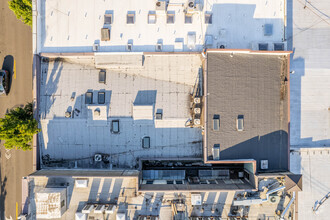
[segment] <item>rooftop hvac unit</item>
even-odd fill
[[[78,188],[84,188],[88,187],[88,179],[76,179],[75,182],[75,186]]]
[[[194,205],[202,205],[202,199],[201,194],[191,194],[191,204]]]
[[[102,161],[102,155],[100,154],[95,154],[94,156],[94,160],[95,162],[99,162]]]
[[[83,209],[82,208],[82,213],[84,213],[88,214],[93,210],[94,206],[95,205],[85,205]]]
[[[196,114],[200,114],[201,112],[201,108],[194,108],[194,113]]]
[[[195,97],[194,100],[194,104],[199,104],[201,102],[201,98],[199,97]]]
[[[265,170],[268,169],[268,160],[262,160],[260,161],[261,165],[261,169]]]
[[[116,208],[116,206],[114,205],[110,205],[106,208],[105,213],[110,214],[114,213]]]
[[[200,125],[201,121],[200,123],[200,119],[194,119],[194,124],[196,125]]]
[[[96,205],[98,206],[94,209],[94,213],[97,213],[102,214],[105,209],[105,205]]]
[[[131,52],[132,50],[133,45],[130,43],[128,43],[126,48],[128,52]]]

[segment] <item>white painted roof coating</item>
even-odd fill
[[[330,166],[330,148],[311,148],[291,149],[294,151],[290,153],[290,165],[291,169],[290,171],[296,174],[302,174],[303,186],[303,190],[300,192],[298,192],[298,220],[308,220],[312,219],[319,220],[328,219],[330,214],[330,200],[328,199],[319,207],[318,212],[313,212],[313,207],[317,201],[323,201],[326,195],[329,195],[330,187],[330,178],[329,174]]]
[[[330,25],[329,21],[330,5],[328,0],[314,1],[311,4],[306,1],[306,5],[303,1],[293,1],[293,5],[289,5],[289,13],[293,6],[293,11],[288,16],[288,24],[290,24],[293,18],[292,30],[288,29],[288,42],[292,41],[291,36],[293,36],[293,58],[291,61],[291,71],[295,71],[290,76],[290,113],[291,117],[290,130],[290,144],[296,147],[317,147],[330,146],[330,52]]]
[[[99,51],[106,52],[119,52],[127,51],[127,43],[132,44],[132,51],[156,51],[156,45],[160,42],[163,51],[174,51],[176,45],[182,44],[175,51],[202,51],[206,35],[212,36],[214,42],[208,43],[208,47],[216,48],[222,45],[228,48],[241,48],[252,49],[258,42],[267,43],[282,42],[284,37],[284,28],[285,6],[284,0],[273,1],[261,0],[228,0],[196,1],[201,7],[193,12],[191,25],[185,23],[185,12],[188,0],[169,0],[167,6],[167,12],[174,15],[174,24],[167,24],[166,12],[156,11],[155,0],[143,0],[143,4],[136,0],[98,0],[94,1],[86,0],[48,0],[46,1],[38,1],[38,39],[37,48],[38,52],[92,52],[94,43],[100,43]],[[101,41],[101,30],[104,26],[110,28],[110,41]],[[189,49],[187,45],[189,33],[195,35],[195,46]],[[271,36],[264,36],[264,24],[269,24],[273,27]],[[148,16],[149,12],[156,13],[156,24],[148,24]],[[134,14],[135,24],[127,24],[126,20],[128,11]],[[112,24],[104,24],[104,15],[111,13],[113,20]],[[212,13],[212,24],[205,24],[205,17],[206,13]]]
[[[92,58],[89,65],[71,63],[62,60],[46,62],[41,64],[40,101],[39,109],[42,132],[39,136],[41,156],[48,154],[53,159],[78,160],[78,167],[88,167],[88,163],[80,164],[79,158],[93,158],[95,153],[101,153],[110,154],[114,163],[120,167],[130,167],[136,165],[136,158],[147,157],[201,157],[202,145],[201,147],[202,137],[200,129],[184,127],[190,117],[190,95],[194,90],[195,84],[199,82],[199,74],[201,63],[200,54],[170,55],[163,54],[162,56],[146,56],[144,66],[140,68],[110,69],[106,69],[106,83],[99,83],[98,79],[99,69],[94,68]],[[144,109],[138,118],[134,118],[134,107],[139,105],[148,108],[146,113]],[[93,105],[85,104],[85,92],[93,92]],[[113,120],[119,120],[119,133],[111,133],[111,125]],[[146,136],[150,137],[150,149],[142,149],[142,138]],[[105,104],[98,104],[98,92],[105,92]],[[155,114],[159,110],[163,115],[163,120],[155,120]],[[72,118],[65,118],[65,111],[72,112]],[[100,116],[94,116],[96,108],[100,110]]]

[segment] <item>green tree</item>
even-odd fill
[[[5,141],[4,145],[6,149],[13,149],[32,150],[32,145],[33,135],[38,133],[41,129],[38,129],[38,125],[37,121],[33,118],[33,110],[32,103],[28,103],[25,107],[18,107],[9,111],[4,118],[0,118],[0,139]]]
[[[16,17],[24,23],[30,26],[32,26],[32,0],[12,0],[8,2],[9,6],[10,9],[15,13]]]

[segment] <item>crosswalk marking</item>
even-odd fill
[[[11,157],[11,152],[10,154],[11,149],[4,149],[6,150],[5,155],[6,159],[10,159]]]

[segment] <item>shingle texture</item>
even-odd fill
[[[205,80],[207,88],[207,114],[206,135],[208,159],[211,159],[213,144],[220,144],[220,160],[241,159],[255,159],[257,162],[257,168],[260,172],[260,160],[268,160],[268,170],[288,170],[288,87],[286,82],[287,70],[287,56],[249,54],[235,53],[235,54],[211,52],[207,56],[207,75]],[[236,122],[238,115],[243,115],[244,119],[244,131],[237,131]],[[220,127],[219,131],[213,131],[213,119],[214,115],[220,115]]]

